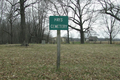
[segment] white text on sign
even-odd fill
[[[54,21],[58,22],[62,22],[63,20],[63,18],[54,18]]]
[[[67,28],[67,25],[51,25],[51,28]]]

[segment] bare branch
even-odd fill
[[[69,27],[78,31],[82,31],[81,30],[74,27],[70,25],[68,25]]]
[[[117,15],[120,13],[120,9],[118,4],[117,6],[111,2],[111,0],[108,1],[108,2],[104,0],[105,1],[98,0],[101,5],[103,9],[99,11],[101,12],[109,15],[115,18],[119,21],[120,21],[120,17]]]
[[[29,4],[24,7],[26,8],[32,5],[37,3],[37,1],[34,2]],[[27,1],[28,0],[26,0],[26,1]]]
[[[17,5],[19,3],[21,2],[18,2],[14,4],[8,0],[6,0],[7,2],[13,6]]]

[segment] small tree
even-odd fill
[[[10,5],[10,8],[8,7],[6,7],[10,9],[7,9],[8,12],[7,17],[7,21],[9,22],[10,26],[10,32],[8,31],[9,32],[5,31],[10,35],[11,39],[11,43],[10,41],[11,45],[13,42],[13,24],[16,19],[17,15],[16,14],[16,8],[18,8],[14,5],[17,3],[15,0],[11,1],[11,2],[7,0],[7,1]]]
[[[113,39],[120,31],[120,27],[116,24],[118,24],[115,18],[114,18],[110,16],[105,15],[104,17],[103,15],[103,22],[102,22],[104,25],[105,26],[101,28],[103,28],[105,32],[109,37],[110,44],[112,44]],[[103,26],[103,25],[102,24],[102,26]]]

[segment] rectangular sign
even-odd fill
[[[49,19],[49,29],[52,30],[68,30],[68,16],[50,16]]]

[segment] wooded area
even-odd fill
[[[110,41],[111,45],[112,44],[112,40],[120,31],[120,25],[119,27],[120,21],[120,7],[119,0],[0,0],[0,44],[5,44],[7,43],[12,44],[21,43],[21,45],[26,45],[26,46],[30,43],[41,43],[43,39],[44,40],[48,43],[52,37],[51,31],[49,29],[49,16],[68,16],[69,18],[69,28],[67,32],[67,43],[69,43],[69,30],[73,29],[78,31],[80,34],[80,41],[83,45],[84,43],[84,33],[86,33],[90,36],[92,36],[91,34],[94,29],[95,28],[96,28],[95,24],[100,25],[101,33],[101,34],[106,33],[107,37],[109,37]]]

